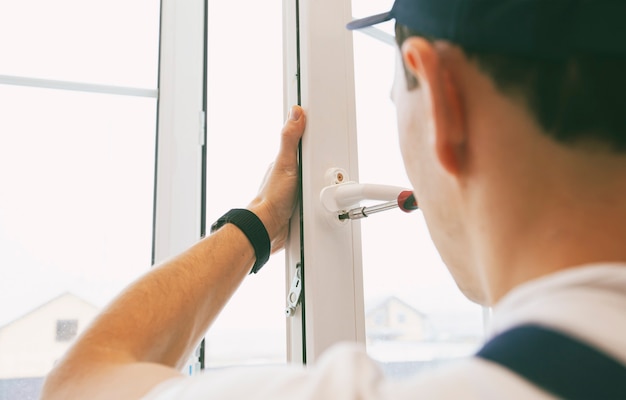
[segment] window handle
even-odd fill
[[[330,212],[338,215],[339,220],[358,219],[366,217],[374,213],[380,212],[399,207],[402,211],[409,212],[416,210],[418,207],[413,192],[405,188],[395,186],[375,184],[363,184],[350,181],[342,182],[345,175],[341,174],[342,179],[335,183],[322,189],[320,195],[320,199],[325,209]],[[378,205],[367,207],[363,207],[358,204],[366,200],[379,200],[387,202]]]

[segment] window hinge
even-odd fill
[[[287,297],[287,301],[286,316],[289,317],[293,316],[300,301],[302,289],[301,274],[301,265],[299,262],[296,267],[295,274],[291,284],[290,290]]]

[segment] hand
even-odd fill
[[[306,119],[302,108],[298,106],[293,106],[288,119],[282,131],[280,150],[274,162],[270,167],[257,197],[247,207],[256,214],[264,224],[269,234],[272,244],[272,253],[283,248],[287,236],[289,220],[296,205],[298,181],[298,169],[297,156],[298,144],[304,132]]]

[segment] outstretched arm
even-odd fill
[[[215,233],[201,240],[185,252],[155,268],[125,289],[95,320],[48,376],[43,389],[42,399],[57,399],[112,398],[120,400],[141,397],[163,380],[182,375],[178,372],[215,318],[250,270],[255,260],[254,249],[244,234],[234,225],[226,224]],[[305,118],[301,108],[297,107],[291,109],[290,118],[283,127],[280,151],[258,196],[247,207],[262,220],[270,236],[273,252],[282,248],[286,239],[289,219],[295,204],[298,179],[297,166],[297,147],[305,126]]]

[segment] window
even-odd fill
[[[0,392],[10,398],[37,399],[43,378],[79,332],[114,295],[151,266],[154,183],[160,2],[155,0],[128,1],[25,0],[0,3],[0,114],[0,294]]]
[[[301,163],[302,175],[301,218],[294,219],[288,254],[289,278],[293,277],[298,262],[302,261],[304,290],[304,303],[299,312],[287,323],[291,332],[304,332],[304,349],[296,349],[295,339],[289,343],[292,360],[300,359],[309,363],[314,362],[327,348],[340,341],[364,342],[364,317],[362,295],[361,255],[359,222],[352,224],[339,222],[336,212],[325,209],[320,202],[320,194],[323,189],[344,180],[358,181],[356,134],[354,116],[354,96],[351,33],[344,28],[351,16],[349,0],[321,0],[312,2],[297,2],[299,29],[287,24],[288,38],[299,38],[299,47],[290,41],[285,46],[290,49],[286,63],[287,98],[289,103],[299,100],[308,113],[307,132],[302,141]],[[295,78],[299,78],[299,85],[294,85]],[[296,64],[296,54],[300,58]]]
[[[56,320],[56,341],[58,342],[69,341],[76,337],[78,330],[78,320]]]

